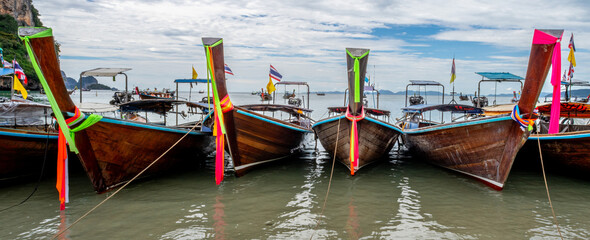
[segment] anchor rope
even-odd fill
[[[334,167],[335,163],[336,153],[338,146],[339,133],[340,125],[340,120],[343,118],[339,118],[338,121],[337,133],[336,137],[334,153],[329,180],[328,185],[327,191],[324,200],[321,213],[320,212],[320,217],[324,216],[324,212],[329,194],[331,186],[333,175]],[[320,218],[319,217],[314,228],[314,232],[312,232],[312,234],[310,238],[310,240],[314,238],[313,237],[315,233],[315,231],[319,225]]]
[[[83,219],[114,196],[132,182],[136,179],[158,161],[171,150],[180,142],[191,132],[198,126],[197,122],[193,127],[178,140],[169,148],[151,163],[145,168],[130,180],[123,185],[118,189],[111,195],[106,198],[75,221],[69,226],[52,237],[52,239],[55,239],[64,233]]]
[[[560,230],[559,225],[552,203],[550,196],[547,180],[545,172],[542,154],[541,149],[539,134],[539,130],[537,129],[536,133],[537,135],[537,139],[539,152],[542,170],[544,181],[548,199],[553,217],[557,230],[561,239],[563,240],[563,237]]]

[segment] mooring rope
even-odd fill
[[[541,149],[539,134],[539,132],[537,129],[536,134],[537,134],[538,146],[542,170],[544,181],[545,186],[548,198],[548,199],[552,213],[556,227],[560,237],[563,240],[563,237],[561,233],[554,209],[552,203],[550,196],[549,190],[546,177]]]
[[[314,231],[310,237],[310,240],[314,238],[313,237],[315,233],[315,231],[319,225],[320,219],[323,215],[324,217],[324,212],[329,194],[330,191],[334,168],[336,155],[338,146],[339,133],[340,125],[340,120],[343,118],[339,118],[338,121],[337,133],[336,137],[334,153],[329,181],[327,190],[325,198],[323,203],[322,210],[314,228]]]
[[[128,185],[146,171],[153,165],[157,162],[172,149],[180,142],[191,132],[197,127],[198,123],[198,121],[194,126],[177,141],[169,148],[151,163],[134,177],[118,189],[111,195],[106,198],[79,218],[75,221],[69,226],[52,237],[52,239],[55,239],[68,230],[87,216],[96,209],[102,205],[107,201],[114,196]]]

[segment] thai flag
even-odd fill
[[[227,74],[234,75],[232,71],[227,64],[224,64],[225,73]]]
[[[270,78],[274,79],[278,81],[281,81],[282,77],[282,76],[271,64],[270,66],[270,72],[269,74]]]
[[[14,71],[15,73],[19,79],[23,80],[25,85],[27,85],[27,78],[25,74],[23,69],[20,66],[16,60],[13,61]]]

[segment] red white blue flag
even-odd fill
[[[227,64],[224,64],[225,73],[227,74],[234,75],[232,71]]]
[[[14,60],[13,63],[14,68],[14,72],[17,76],[19,79],[23,80],[25,85],[27,85],[27,81],[28,81],[23,69],[20,66],[16,60]]]
[[[271,64],[270,66],[270,72],[269,74],[270,78],[274,79],[278,81],[281,81],[282,77],[282,76]]]

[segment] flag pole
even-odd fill
[[[13,75],[12,79],[11,90],[10,99],[13,100],[14,93],[14,89],[15,79],[16,74],[14,70],[14,62],[16,55],[15,56],[12,62],[13,66]],[[4,65],[4,63],[1,64]]]

